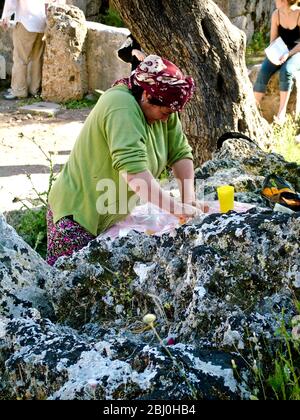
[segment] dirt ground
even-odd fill
[[[18,109],[22,101],[16,100],[4,100],[2,96],[4,90],[0,89],[0,212],[15,210],[23,207],[19,199],[28,201],[37,198],[37,194],[47,191],[49,183],[49,163],[44,153],[51,156],[55,167],[55,171],[59,171],[61,167],[66,161],[78,134],[85,120],[91,109],[70,110],[62,109],[56,117],[29,114],[21,114]]]

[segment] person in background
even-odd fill
[[[85,122],[69,158],[62,171],[52,187],[49,196],[49,207],[47,216],[48,230],[48,247],[47,262],[52,266],[60,256],[69,255],[85,246],[93,239],[119,221],[125,219],[131,210],[132,198],[139,198],[144,202],[149,202],[183,220],[196,215],[207,208],[195,199],[193,157],[191,149],[183,132],[178,113],[192,97],[194,90],[194,80],[184,75],[177,66],[165,59],[151,54],[144,59],[129,78],[119,80],[102,95]],[[172,167],[181,195],[181,201],[176,200],[168,193],[162,189],[156,180],[167,166]],[[101,184],[108,181],[106,192],[106,184]]]
[[[118,57],[123,61],[127,63],[131,63],[131,71],[133,71],[137,68],[141,61],[143,61],[146,55],[145,54],[142,50],[140,45],[132,35],[131,33],[127,38],[123,45],[122,45],[118,51]]]
[[[267,85],[271,77],[276,71],[280,70],[280,103],[278,113],[274,118],[274,122],[281,125],[285,122],[287,106],[296,73],[300,70],[300,20],[300,10],[297,0],[275,0],[276,5],[276,9],[273,13],[271,23],[271,28],[270,41],[273,42],[276,38],[281,37],[288,47],[290,52],[281,57],[280,65],[275,65],[266,58],[263,63],[254,86],[254,93],[257,104],[259,105],[266,91]]]
[[[46,24],[46,12],[48,4],[65,4],[65,0],[5,0],[4,7],[0,24],[6,30],[8,29],[11,16],[14,15],[14,19],[16,24],[13,30],[13,61],[11,87],[4,96],[5,99],[10,100],[21,98],[26,98],[29,94],[33,96],[38,95],[40,89],[42,76],[42,60],[44,48],[43,36]]]

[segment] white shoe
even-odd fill
[[[17,98],[19,97],[15,96],[12,92],[8,92],[3,95],[4,99],[9,100],[19,99]]]

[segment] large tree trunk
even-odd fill
[[[183,126],[193,148],[196,165],[210,158],[215,146],[217,138],[226,131],[240,131],[259,140],[263,138],[267,129],[266,123],[260,116],[256,108],[251,84],[249,80],[245,63],[245,34],[235,27],[212,0],[112,0],[112,5],[120,14],[127,26],[140,43],[146,52],[163,56],[174,62],[186,73],[194,77],[197,89],[193,99],[182,114]]]

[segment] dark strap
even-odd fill
[[[220,150],[222,147],[224,142],[229,139],[242,139],[246,140],[254,145],[259,148],[259,147],[255,140],[252,139],[248,136],[239,132],[227,132],[218,138],[217,143],[217,150]]]

